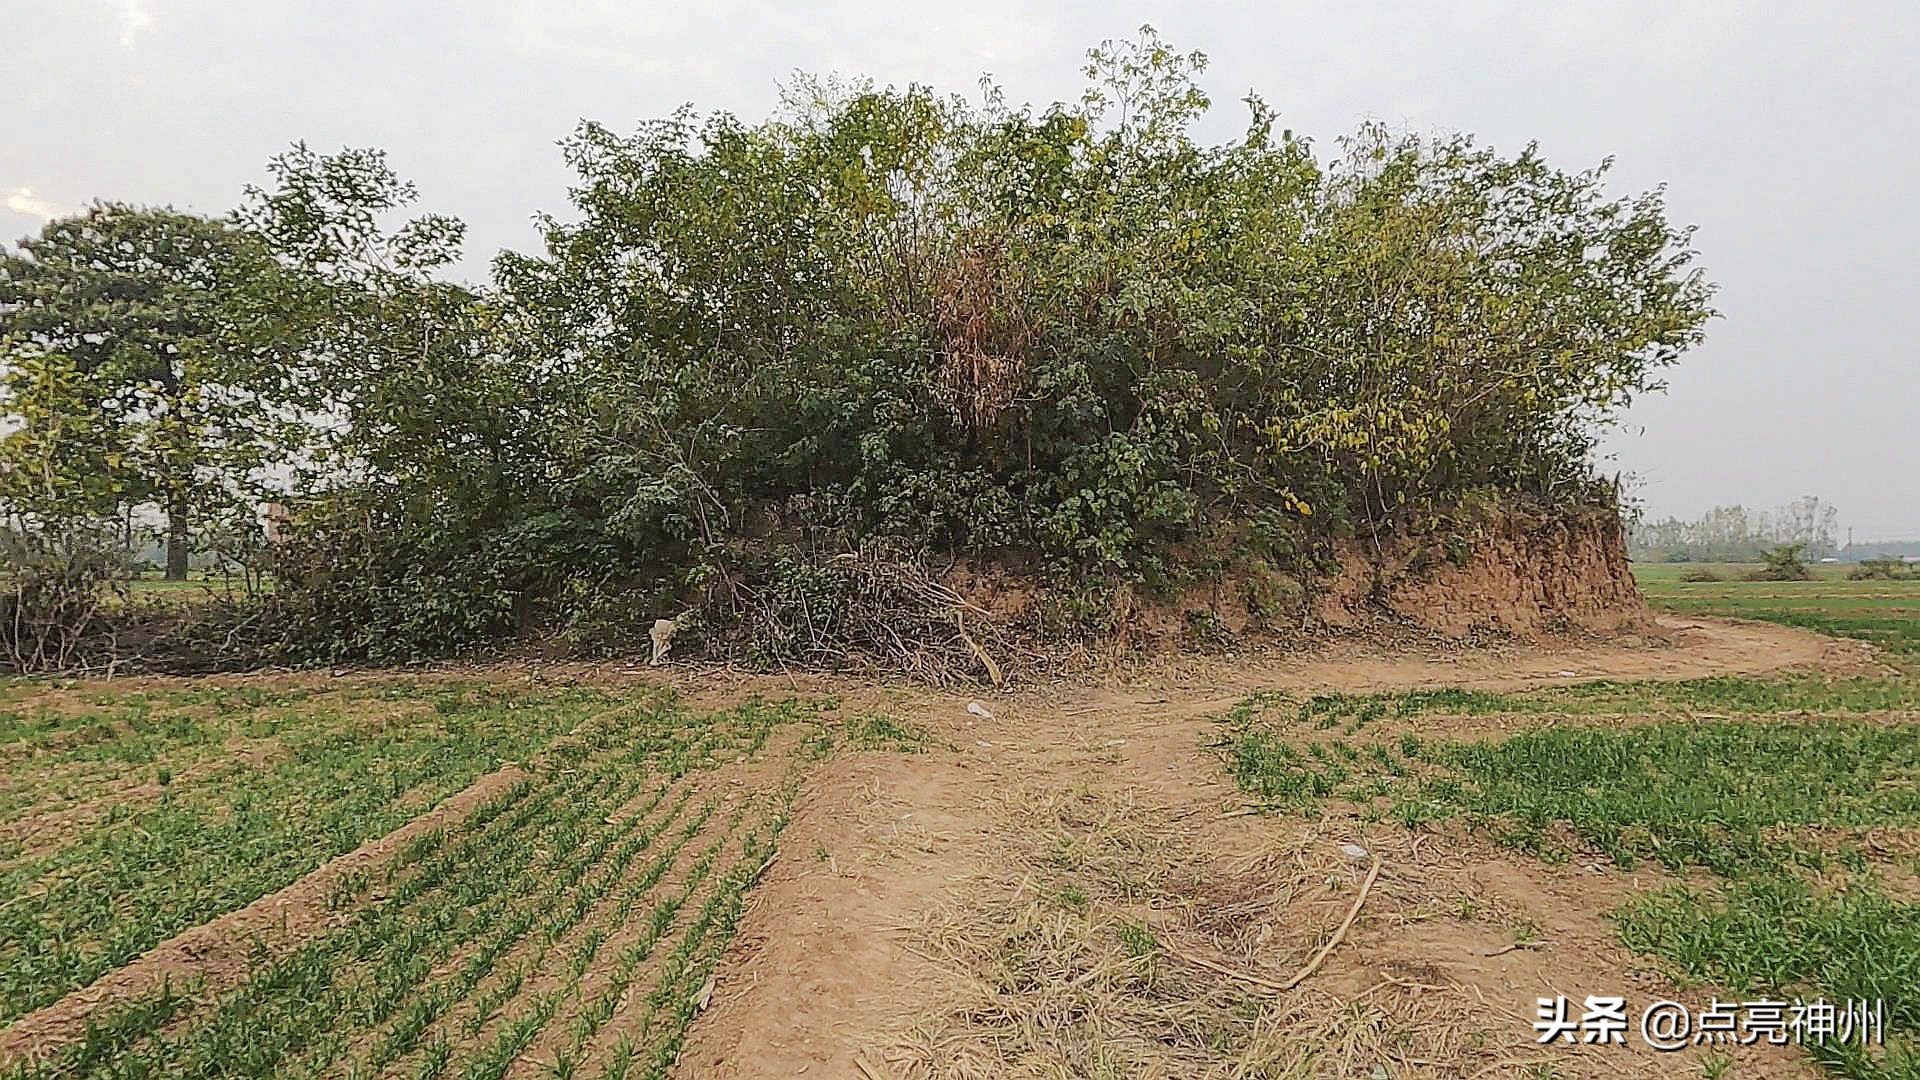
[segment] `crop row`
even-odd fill
[[[292,745],[286,759],[265,768],[235,767],[134,814],[112,814],[47,856],[0,869],[0,1019],[11,1020],[92,981],[180,931],[240,907],[294,880],[326,860],[395,828],[497,764],[580,722],[576,712],[550,708],[515,738],[502,739],[491,722],[479,730],[436,727],[367,739],[355,732],[317,733]]]
[[[617,1076],[677,1045],[689,998],[729,937],[740,894],[767,853],[781,819],[778,792],[761,792],[724,807],[697,791],[708,768],[760,752],[774,727],[800,714],[795,707],[752,705],[697,719],[672,709],[604,717],[555,746],[531,777],[490,801],[453,828],[419,839],[379,873],[345,883],[331,901],[349,912],[345,925],[282,956],[262,958],[241,987],[209,1006],[171,986],[101,1014],[83,1039],[44,1061],[15,1068],[20,1076],[451,1075],[498,1078],[537,1046],[565,1074],[598,1055]],[[611,1046],[600,1046],[624,1002],[643,1009],[637,1028],[623,1020]]]

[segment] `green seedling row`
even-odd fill
[[[1325,695],[1300,702],[1275,693],[1251,697],[1223,716],[1217,750],[1238,784],[1270,810],[1321,813],[1344,802],[1360,820],[1396,822],[1411,829],[1458,827],[1547,861],[1665,867],[1673,883],[1631,895],[1612,913],[1625,943],[1665,964],[1678,983],[1705,986],[1722,998],[1876,998],[1886,1004],[1886,1047],[1815,1046],[1809,1052],[1829,1073],[1858,1080],[1920,1080],[1920,907],[1896,883],[1910,883],[1920,862],[1875,844],[1877,831],[1920,828],[1920,685],[1900,651],[1882,654],[1887,673],[1838,677],[1817,672],[1659,682],[1599,682],[1506,694],[1446,689],[1407,694]],[[1447,737],[1446,717],[1539,717],[1507,735]],[[1804,610],[1774,609],[1775,621],[1814,623]],[[1829,631],[1869,638],[1865,624]],[[1402,722],[1428,716],[1415,733]],[[1914,634],[1911,619],[1891,635]],[[1715,614],[1756,615],[1722,607]]]
[[[0,874],[0,1019],[14,1019],[126,963],[167,937],[238,907],[287,884],[325,860],[395,828],[497,764],[501,750],[527,749],[526,735],[504,746],[476,738],[360,741],[350,736],[327,736],[298,746],[290,759],[270,769],[235,769],[123,819],[110,816],[48,857],[12,865]]]
[[[381,865],[342,872],[323,897],[338,925],[283,952],[259,948],[247,978],[226,990],[195,980],[170,984],[96,1012],[83,1036],[41,1060],[13,1062],[12,1077],[503,1076],[536,1047],[549,1046],[554,1071],[570,1076],[583,1060],[612,1060],[599,1042],[624,999],[644,1004],[637,1062],[653,1061],[678,1029],[686,980],[703,979],[728,937],[748,865],[763,865],[770,841],[740,830],[749,808],[769,797],[791,800],[793,777],[777,791],[738,790],[746,799],[724,813],[687,778],[764,752],[775,729],[809,714],[810,702],[753,702],[708,716],[694,715],[657,693],[588,715],[543,721],[545,750],[527,775],[461,818],[414,838]],[[14,984],[22,1004],[50,998],[138,954],[142,937],[108,929],[127,911],[153,900],[163,912],[141,928],[152,937],[172,920],[232,910],[303,860],[274,849],[293,837],[322,851],[415,814],[502,755],[328,734],[308,740],[275,768],[224,771],[167,794],[155,806],[113,819],[106,837],[90,835],[20,871],[12,910],[18,942],[0,941],[31,960]],[[74,907],[71,940],[48,934],[44,914],[81,882],[120,880],[130,895],[102,908]],[[131,859],[114,846],[168,813],[180,818],[171,846],[135,848]],[[220,888],[177,904],[162,878],[187,886],[212,875]],[[467,707],[456,698],[434,715],[459,718]],[[249,815],[287,814],[277,825]],[[679,943],[654,964],[668,939]]]

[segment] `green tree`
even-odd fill
[[[484,372],[493,340],[486,313],[470,290],[435,278],[457,256],[464,228],[457,219],[430,214],[393,224],[392,218],[417,200],[416,188],[395,173],[380,150],[350,148],[324,155],[301,143],[268,161],[270,185],[249,188],[235,219],[253,232],[304,291],[295,307],[301,349],[281,361],[306,392],[305,405],[326,422],[310,479],[325,487],[358,480],[448,486],[475,421],[498,428],[509,422],[504,402],[489,396],[493,383]]]
[[[116,477],[112,495],[132,505],[153,505],[165,519],[168,578],[185,579],[195,516],[216,505],[247,500],[261,470],[286,453],[288,441],[304,429],[282,358],[289,341],[283,331],[292,287],[256,236],[219,220],[167,210],[103,203],[78,216],[53,221],[14,251],[0,253],[0,337],[11,343],[16,362],[40,365],[17,370],[9,379],[9,405],[44,469],[57,460],[82,485],[87,473]],[[72,442],[56,455],[45,453],[49,433]]]
[[[1685,229],[1670,225],[1659,194],[1609,195],[1604,168],[1562,172],[1529,148],[1503,156],[1462,137],[1414,138],[1371,126],[1325,150],[1282,130],[1257,98],[1242,136],[1211,146],[1196,139],[1205,57],[1173,50],[1151,32],[1091,51],[1086,94],[1046,108],[1012,107],[990,86],[981,106],[926,91],[800,80],[766,122],[681,111],[624,133],[585,123],[561,146],[577,177],[570,212],[542,219],[543,251],[499,256],[490,287],[441,280],[462,236],[459,222],[432,214],[405,220],[418,196],[376,150],[283,153],[236,217],[299,289],[284,372],[295,372],[320,433],[299,512],[313,544],[285,560],[277,596],[324,655],[407,657],[495,637],[580,606],[652,614],[712,603],[717,623],[792,596],[825,599],[848,583],[831,557],[857,547],[1017,557],[1078,589],[1176,583],[1206,553],[1259,547],[1309,577],[1336,536],[1387,534],[1486,495],[1563,505],[1612,499],[1588,461],[1594,432],[1697,341],[1713,311]]]
[[[891,535],[950,549],[1034,549],[1069,567],[1118,577],[1165,572],[1172,545],[1267,508],[1385,531],[1476,486],[1553,501],[1595,496],[1587,458],[1593,432],[1700,337],[1711,289],[1693,266],[1688,231],[1670,226],[1658,192],[1622,199],[1604,193],[1605,168],[1563,173],[1530,149],[1508,158],[1459,137],[1426,140],[1368,126],[1328,156],[1283,130],[1257,98],[1242,138],[1207,147],[1191,134],[1209,99],[1196,83],[1205,57],[1174,51],[1149,31],[1091,51],[1088,90],[1076,103],[1013,110],[991,88],[982,109],[924,91],[800,83],[782,115],[761,125],[682,112],[623,136],[589,123],[563,145],[580,178],[568,220],[548,222],[546,257],[503,256],[496,269],[527,370],[541,373],[573,459],[555,463],[576,496],[643,534],[696,543],[766,507],[803,497],[854,536]]]
[[[1749,573],[1749,580],[1780,581],[1811,580],[1811,571],[1805,566],[1802,556],[1805,545],[1794,543],[1777,547],[1763,554],[1761,568]]]

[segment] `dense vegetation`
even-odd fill
[[[829,613],[876,595],[896,610],[916,589],[854,572],[862,560],[964,555],[1008,561],[1087,592],[1177,580],[1188,546],[1223,540],[1285,562],[1338,535],[1382,536],[1462,499],[1612,503],[1588,465],[1592,433],[1700,337],[1710,291],[1656,193],[1621,199],[1603,193],[1604,168],[1561,173],[1530,148],[1506,158],[1461,137],[1419,138],[1368,125],[1327,151],[1284,129],[1257,97],[1244,136],[1217,146],[1196,142],[1204,57],[1174,52],[1147,32],[1089,53],[1087,93],[1073,104],[1013,108],[991,87],[979,106],[929,92],[799,82],[776,117],[758,124],[682,111],[623,134],[586,122],[562,145],[578,176],[569,215],[544,219],[544,252],[501,254],[483,287],[442,280],[460,245],[460,223],[433,216],[392,224],[416,194],[375,151],[288,152],[227,221],[103,204],[0,257],[0,323],[14,424],[0,478],[14,525],[13,662],[28,667],[84,660],[111,603],[47,610],[114,577],[97,553],[127,550],[145,522],[169,523],[175,571],[189,546],[274,575],[275,590],[194,632],[224,657],[404,659],[541,628],[577,642],[613,642],[671,612],[770,657],[853,630]],[[290,507],[289,542],[263,545],[252,508],[269,499]]]

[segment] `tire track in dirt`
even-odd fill
[[[1298,883],[1356,877],[1338,858],[1337,839],[1281,819],[1220,817],[1236,791],[1203,745],[1214,717],[1254,690],[1368,692],[1451,686],[1501,691],[1606,679],[1679,679],[1859,663],[1859,648],[1790,627],[1705,618],[1660,618],[1660,641],[1387,655],[1348,648],[1284,661],[1206,662],[1127,686],[1059,691],[1030,690],[991,702],[992,721],[968,716],[965,697],[925,692],[895,711],[929,728],[942,749],[918,756],[876,751],[841,755],[804,792],[783,842],[784,856],[757,891],[734,948],[718,972],[712,1008],[696,1023],[677,1075],[738,1078],[811,1076],[872,1078],[926,1075],[925,1047],[953,1037],[929,1020],[967,999],[972,979],[926,952],[925,926],[936,913],[977,912],[1017,888],[1050,838],[1031,806],[1008,793],[1088,790],[1115,808],[1140,803],[1161,821],[1199,820],[1195,860],[1231,853],[1262,863],[1296,863]],[[1422,971],[1476,997],[1449,1005],[1455,1023],[1463,1006],[1485,1012],[1488,987],[1530,1008],[1532,993],[1574,975],[1581,993],[1629,993],[1645,979],[1593,906],[1595,887],[1618,893],[1625,883],[1571,879],[1490,849],[1406,852],[1406,833],[1377,838],[1390,863],[1377,900],[1315,980],[1322,990],[1421,995]],[[1401,946],[1382,937],[1381,922],[1423,928],[1421,889],[1483,896],[1483,902],[1523,905],[1536,897],[1566,944],[1549,956],[1528,948],[1485,957],[1496,945],[1460,937]],[[1678,1061],[1643,1056],[1560,1063],[1574,1074],[1668,1076]],[[1323,932],[1322,904],[1288,912],[1287,932]],[[1777,1056],[1760,1064],[1758,1075],[1803,1075],[1803,1062]],[[1446,868],[1464,859],[1474,864],[1464,878]],[[1522,1019],[1511,1041],[1531,1038]]]

